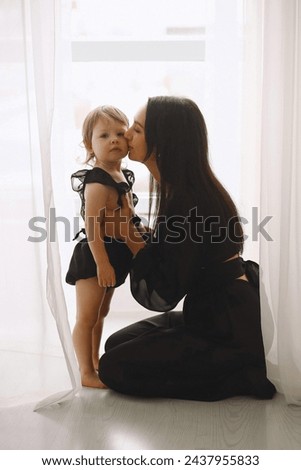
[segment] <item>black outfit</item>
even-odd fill
[[[258,265],[251,261],[245,261],[240,257],[224,263],[238,252],[237,245],[228,238],[216,243],[211,242],[219,232],[216,226],[215,233],[204,230],[202,243],[197,243],[190,237],[180,239],[178,243],[170,243],[175,234],[174,227],[160,224],[156,238],[149,242],[133,259],[131,271],[131,292],[139,303],[150,310],[167,312],[128,326],[109,337],[105,346],[105,353],[99,362],[99,376],[107,386],[120,392],[139,396],[162,397],[209,401],[218,400],[237,395],[250,395],[267,399],[272,398],[276,388],[267,378],[260,318],[259,283]],[[171,311],[185,295],[183,312]],[[236,279],[245,273],[249,282]]]
[[[81,200],[81,215],[85,220],[85,201],[84,192],[86,184],[93,183],[98,183],[115,188],[118,194],[118,206],[122,206],[121,196],[131,190],[135,180],[133,172],[127,169],[122,170],[127,182],[117,182],[103,169],[96,167],[90,170],[86,169],[78,171],[71,175],[71,182],[73,190],[79,193]],[[78,242],[75,246],[66,277],[66,282],[74,286],[78,279],[85,279],[97,276],[97,268],[86,237]],[[108,237],[104,237],[105,247],[111,264],[115,270],[116,284],[114,287],[118,287],[125,281],[130,269],[132,258],[132,254],[125,243],[120,240]],[[133,194],[133,202],[135,206],[138,201],[137,195]],[[85,234],[84,228],[76,235],[75,240],[81,232]],[[134,222],[139,223],[140,219],[136,216]]]

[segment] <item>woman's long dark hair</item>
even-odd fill
[[[214,174],[209,164],[207,130],[204,118],[197,105],[190,99],[178,97],[160,96],[149,98],[146,111],[145,134],[147,146],[147,158],[153,153],[155,154],[161,180],[159,191],[157,187],[157,216],[166,215],[186,215],[190,209],[197,207],[203,216],[219,216],[221,226],[228,227],[230,218],[235,224],[235,235],[239,250],[242,252],[243,246],[243,230],[239,221],[237,209],[229,194]]]

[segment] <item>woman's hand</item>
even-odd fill
[[[99,268],[97,265],[97,273],[98,283],[100,287],[114,287],[116,283],[116,279],[115,272],[112,266],[109,262],[102,262],[101,266]]]
[[[134,207],[131,198],[129,194],[123,194],[122,197],[122,207],[119,208],[113,211],[106,210],[104,225],[104,231],[106,236],[123,240],[127,238],[128,234],[128,229],[130,222],[132,218],[135,214]]]
[[[122,195],[122,207],[109,213],[107,209],[104,224],[104,229],[105,235],[117,239],[123,240],[134,255],[145,246],[145,243],[138,228],[133,224],[132,219],[135,214],[133,205],[129,194]]]

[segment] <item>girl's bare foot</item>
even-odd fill
[[[83,386],[88,387],[104,389],[107,388],[105,384],[102,382],[100,380],[96,372],[90,372],[92,373],[87,373],[82,375],[81,378],[81,382]]]

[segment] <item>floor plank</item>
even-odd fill
[[[218,402],[211,403],[165,399],[144,399],[124,396],[109,390],[82,389],[78,397],[60,405],[54,405],[36,412],[33,411],[34,404],[5,408],[0,411],[0,448],[10,450],[38,449],[75,450],[101,449],[106,450],[126,450],[143,449],[147,450],[188,449],[240,449],[301,450],[301,407],[287,406],[283,396],[278,393],[272,401],[264,401],[243,397],[238,397]]]
[[[107,390],[98,390],[83,388],[74,399],[59,405],[54,405],[36,412],[32,411],[38,401],[53,393],[70,388],[70,383],[64,358],[52,355],[42,358],[38,355],[9,351],[0,351],[1,394],[0,399],[4,406],[0,410],[0,449],[5,450],[98,450],[136,450],[190,450],[197,449],[212,450],[216,449],[225,450],[237,449],[254,450],[301,450],[301,407],[287,405],[282,394],[278,394],[271,400],[258,400],[246,397],[238,397],[211,403],[170,399],[148,399],[129,397]],[[105,325],[104,338],[121,327],[147,316],[148,312],[120,314],[113,313]]]

